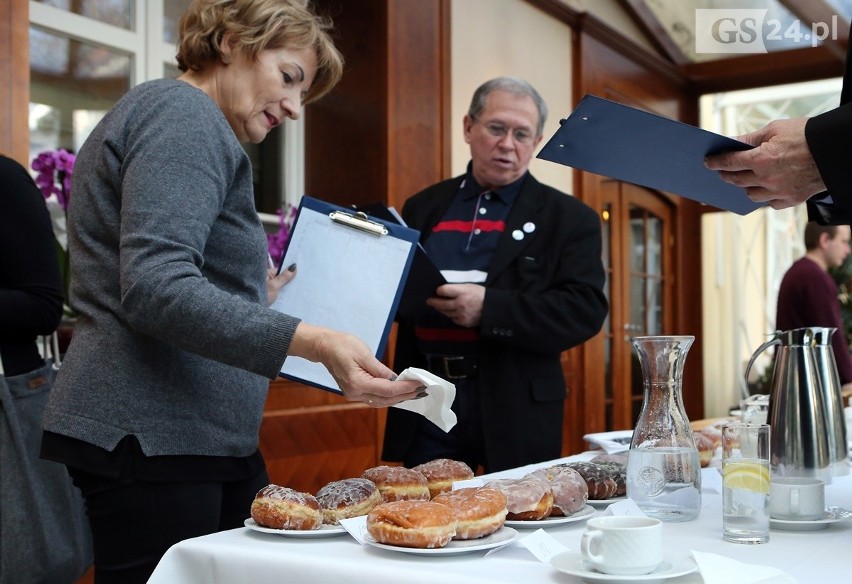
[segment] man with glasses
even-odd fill
[[[567,393],[560,357],[562,352],[587,340],[599,331],[609,309],[603,290],[605,277],[601,257],[601,223],[595,211],[576,199],[538,182],[527,169],[541,139],[548,107],[533,86],[518,78],[502,77],[485,82],[475,92],[463,125],[465,140],[470,146],[471,158],[466,174],[438,183],[408,199],[401,215],[408,225],[421,231],[421,243],[448,283],[439,287],[418,316],[399,319],[394,365],[399,372],[408,367],[424,368],[455,384],[457,392],[453,407],[459,423],[447,434],[423,417],[396,408],[388,411],[383,458],[409,467],[441,457],[464,461],[473,468],[491,472],[560,457],[561,453],[564,401]]]

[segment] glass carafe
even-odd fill
[[[671,522],[691,520],[697,517],[701,508],[700,462],[693,434],[683,407],[682,396],[682,374],[687,353],[694,340],[694,336],[644,336],[631,339],[642,369],[644,395],[642,408],[633,433],[627,464],[627,494],[648,516]]]

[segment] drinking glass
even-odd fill
[[[769,541],[770,517],[769,495],[770,487],[769,424],[754,424],[732,423],[722,426],[723,521],[723,539],[730,542],[749,544],[765,543]]]
[[[741,422],[747,424],[766,424],[768,420],[769,395],[761,394],[754,394],[740,401]]]

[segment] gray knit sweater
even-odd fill
[[[266,308],[267,249],[265,235],[255,209],[250,162],[218,106],[204,92],[177,80],[157,80],[137,86],[122,98],[91,134],[77,156],[69,214],[69,243],[73,281],[70,301],[79,314],[74,336],[45,413],[43,428],[111,450],[126,434],[136,435],[146,455],[196,455],[247,456],[255,451],[268,384],[279,372],[299,320]]]

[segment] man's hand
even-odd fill
[[[719,171],[720,178],[726,182],[745,188],[749,198],[756,202],[768,202],[772,208],[781,209],[797,205],[804,202],[812,196],[827,190],[806,141],[804,131],[807,118],[772,121],[760,130],[736,138],[755,147],[748,151],[727,152],[707,157],[704,162],[708,169]]]
[[[451,319],[456,324],[466,327],[474,327],[480,325],[485,294],[485,287],[478,284],[445,284],[436,289],[438,296],[427,299],[427,304]]]

